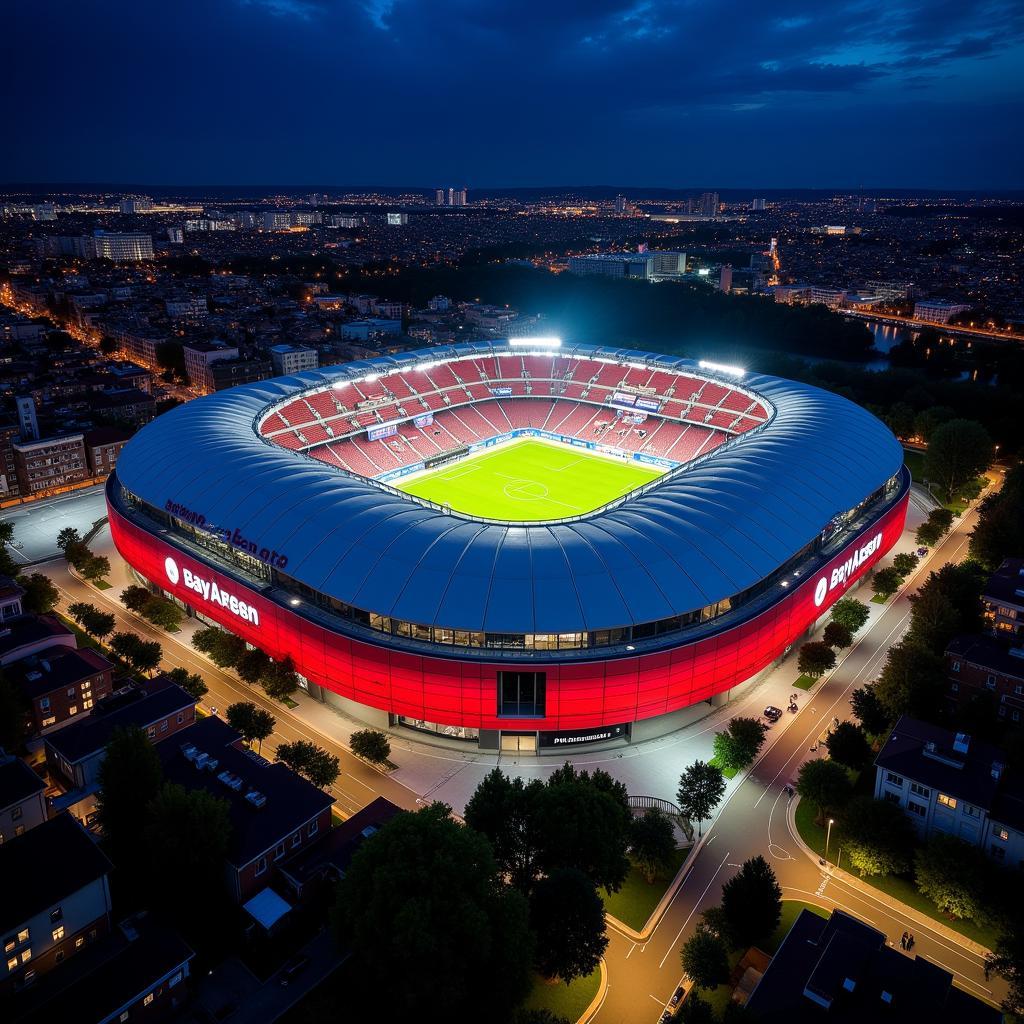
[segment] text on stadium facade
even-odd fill
[[[287,556],[272,549],[261,547],[255,542],[247,539],[237,527],[233,529],[217,527],[207,523],[205,516],[179,503],[168,500],[165,504],[165,511],[185,523],[204,530],[225,543],[277,569],[284,569],[288,562]]]
[[[852,553],[844,562],[834,567],[830,575],[821,577],[816,585],[814,597],[816,606],[821,606],[829,593],[837,587],[849,581],[862,564],[880,549],[883,539],[882,533],[878,533],[874,537]]]
[[[179,568],[173,558],[168,557],[165,561],[165,572],[170,582],[175,585],[180,581],[184,586],[202,597],[207,602],[218,605],[247,622],[259,627],[259,614],[256,608],[239,599],[234,595],[220,588],[216,582],[199,576],[186,567]]]

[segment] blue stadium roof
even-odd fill
[[[854,507],[901,469],[902,449],[889,430],[866,410],[834,394],[803,384],[748,372],[741,385],[771,402],[776,414],[763,429],[733,439],[706,458],[617,507],[605,508],[574,522],[520,525],[478,521],[440,511],[262,439],[255,428],[268,406],[337,381],[475,353],[492,354],[505,346],[480,342],[356,362],[244,386],[187,403],[150,423],[130,442],[118,460],[117,477],[127,489],[158,509],[174,501],[287,556],[286,572],[316,590],[358,608],[425,625],[513,633],[573,632],[645,623],[689,612],[742,592],[767,577],[817,537],[833,517]],[[561,351],[645,363],[717,379],[692,361],[641,352],[578,345]]]

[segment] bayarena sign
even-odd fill
[[[822,576],[818,581],[815,588],[814,596],[815,606],[821,607],[830,593],[837,587],[851,581],[858,574],[858,570],[863,564],[880,550],[883,543],[883,535],[880,531],[866,543],[856,550],[843,562],[833,567],[830,575]]]
[[[203,598],[207,605],[217,605],[243,620],[257,626],[259,625],[259,612],[255,607],[241,600],[232,593],[218,586],[216,581],[204,578],[186,567],[179,570],[178,564],[173,557],[168,556],[163,563],[168,582],[173,586],[177,586],[180,582],[187,588]]]

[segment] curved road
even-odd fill
[[[815,756],[809,749],[833,717],[852,718],[848,699],[852,690],[876,678],[890,646],[901,639],[909,625],[910,597],[933,570],[964,558],[976,514],[977,503],[956,522],[955,527],[844,655],[838,667],[825,682],[815,688],[797,716],[787,716],[770,732],[766,748],[741,784],[728,796],[684,880],[651,936],[641,945],[612,928],[607,953],[608,985],[604,1000],[592,1020],[602,1024],[655,1023],[682,979],[679,950],[699,921],[701,911],[720,902],[721,886],[749,858],[761,853],[770,861],[783,888],[783,897],[844,910],[870,923],[891,938],[912,930],[916,940],[914,951],[950,970],[959,986],[975,995],[998,1002],[1006,989],[1001,979],[985,980],[981,956],[952,938],[903,916],[871,887],[831,876],[804,852],[789,831],[785,785],[795,779],[802,762]],[[1001,486],[1001,474],[993,486]]]

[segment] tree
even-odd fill
[[[64,550],[65,558],[68,564],[73,568],[80,571],[89,559],[93,557],[92,553],[87,544],[82,541],[75,541],[67,545]]]
[[[844,649],[850,647],[853,642],[853,635],[850,629],[844,624],[834,621],[829,621],[823,631],[822,642],[832,649]]]
[[[614,892],[621,887],[629,871],[628,850],[631,813],[624,790],[604,772],[580,772],[568,763],[551,775],[543,789],[535,791],[534,817],[538,847],[537,864],[542,871],[549,873],[558,868],[575,868],[581,871],[596,885]]]
[[[888,598],[898,590],[902,582],[901,576],[894,567],[886,567],[875,570],[872,579],[872,589],[874,594],[882,598]]]
[[[162,650],[158,641],[147,642],[134,633],[120,632],[113,635],[111,642],[111,648],[115,654],[133,668],[141,672],[151,672],[157,668],[162,658]]]
[[[53,611],[59,600],[59,594],[57,588],[49,578],[39,573],[34,573],[28,576],[22,576],[18,578],[18,582],[25,591],[22,601],[23,610],[33,614],[47,614]]]
[[[1002,932],[993,951],[986,955],[985,966],[986,974],[991,973],[999,975],[1008,982],[1008,992],[1002,1003],[1002,1008],[1006,1014],[1020,1016],[1024,1011],[1024,931],[1018,927],[1012,927]]]
[[[0,522],[0,575],[8,576],[14,578],[18,573],[18,568],[7,546],[12,544],[14,535],[14,524],[9,521]]]
[[[109,559],[105,556],[91,556],[84,564],[81,568],[81,572],[84,578],[92,582],[96,582],[103,579],[110,574],[111,568]]]
[[[521,777],[509,778],[498,768],[494,768],[482,780],[467,803],[464,812],[464,819],[469,826],[487,837],[503,875],[507,876],[515,887],[526,894],[530,891],[539,869],[537,863],[540,853],[536,821],[539,792],[544,789],[544,783],[539,780],[524,781]]]
[[[271,660],[265,652],[258,648],[245,650],[235,666],[238,677],[250,685],[257,684],[270,667]]]
[[[903,713],[924,719],[932,716],[942,700],[945,687],[944,665],[941,656],[921,646],[905,641],[890,648],[884,666],[872,689],[890,722],[895,722]]]
[[[207,627],[196,632],[191,640],[193,648],[205,654],[220,668],[230,668],[236,666],[247,650],[245,643],[241,638],[215,627]]]
[[[689,993],[679,1008],[674,1019],[679,1024],[716,1024],[717,1019],[713,1008],[710,1002],[704,999],[695,987]]]
[[[892,721],[879,700],[872,685],[854,689],[850,698],[852,711],[866,733],[873,736],[880,736],[888,729]]]
[[[208,687],[200,674],[196,673],[191,673],[184,667],[177,667],[167,672],[168,676],[172,679],[196,700],[200,701],[208,692]]]
[[[742,770],[756,759],[766,736],[766,726],[758,720],[750,717],[734,717],[730,721],[725,731],[716,733],[713,746],[715,762],[723,769],[737,771]]]
[[[287,656],[281,661],[272,661],[263,676],[262,684],[267,695],[276,700],[283,701],[298,689],[298,678],[291,658]]]
[[[630,830],[630,848],[633,856],[649,884],[653,884],[657,874],[668,870],[677,847],[674,825],[667,815],[657,808],[648,808],[644,814],[633,819]]]
[[[379,730],[366,729],[353,732],[350,737],[350,748],[354,754],[376,764],[382,764],[386,763],[391,753],[391,749],[387,734]]]
[[[340,772],[340,762],[338,758],[310,741],[298,740],[289,743],[279,744],[275,758],[320,788],[328,788],[335,782]]]
[[[979,632],[982,628],[981,605],[980,598],[988,578],[988,572],[978,563],[971,559],[960,563],[948,563],[931,573],[919,589],[915,599],[931,598],[935,592],[941,593],[950,603],[955,610],[957,617],[956,632]],[[919,616],[915,600],[912,612],[912,620]],[[944,648],[944,642],[942,649],[935,652],[940,654]]]
[[[262,742],[272,734],[276,725],[276,720],[270,712],[250,702],[238,702],[229,705],[226,711],[226,718],[230,726],[242,735],[247,744],[258,741],[260,753],[262,746]]]
[[[339,942],[353,953],[359,972],[389,995],[399,1014],[422,1014],[424,1006],[441,1006],[450,1020],[477,1020],[482,1006],[513,1007],[529,992],[533,947],[526,899],[512,887],[501,884],[498,866],[484,835],[451,819],[448,806],[434,803],[414,813],[398,814],[359,847],[338,889],[332,920]],[[394,963],[402,963],[402,985],[394,985]]]
[[[859,726],[844,720],[830,733],[826,743],[830,758],[839,764],[856,771],[864,768],[871,759],[872,750],[863,729]]]
[[[905,642],[940,654],[944,652],[949,641],[959,632],[960,618],[950,598],[943,592],[933,588],[910,596],[912,607],[910,627],[905,636]]]
[[[915,533],[915,543],[921,546],[928,547],[933,547],[939,542],[944,534],[937,526],[927,521],[919,525]]]
[[[759,855],[744,862],[740,870],[722,886],[722,910],[730,935],[739,948],[745,948],[769,937],[777,927],[781,918],[782,891],[774,872],[765,859]]]
[[[910,869],[914,842],[914,832],[912,826],[900,807],[887,801],[877,800],[869,796],[859,796],[850,801],[842,813],[843,846],[852,864],[862,876],[885,874],[903,874]]]
[[[136,584],[132,584],[127,587],[121,592],[120,597],[121,602],[131,611],[141,614],[147,603],[153,595],[147,588]]]
[[[836,659],[835,651],[826,643],[813,641],[804,644],[800,650],[798,658],[798,670],[802,673],[816,678],[835,667]]]
[[[694,933],[683,945],[680,956],[683,969],[697,988],[712,989],[726,982],[729,977],[728,949],[724,940],[710,930],[704,922],[699,922]]]
[[[149,621],[165,630],[172,631],[178,628],[183,618],[183,614],[180,608],[173,602],[159,595],[150,595],[142,610],[143,616]]]
[[[116,622],[114,615],[110,613],[104,613],[90,603],[84,602],[74,602],[68,606],[68,614],[89,634],[101,640],[113,632]]]
[[[223,867],[232,833],[228,801],[201,789],[188,790],[178,784],[165,784],[149,805],[145,834],[148,857],[146,868],[160,883],[152,887],[151,896],[181,925],[198,928],[215,915],[211,912],[223,904]]]
[[[981,474],[991,464],[993,453],[991,437],[982,425],[972,420],[954,419],[942,424],[934,430],[924,459],[924,473],[927,479],[939,485],[950,500],[962,486]]]
[[[21,688],[0,673],[0,747],[10,753],[20,749],[28,734],[31,705]]]
[[[796,789],[799,795],[814,804],[818,810],[817,823],[822,826],[828,813],[835,811],[845,803],[850,794],[850,781],[846,770],[834,761],[821,759],[806,762],[801,766],[797,780]]]
[[[98,772],[97,817],[112,858],[117,866],[130,871],[139,862],[144,862],[144,846],[141,824],[146,807],[155,798],[163,784],[163,771],[155,748],[140,727],[116,728],[107,744]]]
[[[724,794],[726,787],[724,775],[719,767],[700,760],[697,760],[682,773],[677,794],[677,801],[683,815],[688,819],[698,823],[699,834],[702,835],[702,822],[710,817]]]
[[[870,613],[867,605],[853,597],[843,597],[836,602],[831,611],[831,617],[832,621],[844,626],[853,634],[857,633],[868,620]]]
[[[953,836],[938,834],[931,837],[925,845],[917,850],[914,863],[915,879],[918,890],[935,904],[940,911],[954,918],[976,919],[982,913],[984,884],[990,865],[986,858],[977,848]]]
[[[978,509],[978,520],[970,540],[970,557],[976,560],[989,571],[995,570],[1005,558],[1020,555],[1020,539],[1024,534],[1024,464],[1018,462],[1006,472],[1002,489],[984,497]]]
[[[59,531],[56,544],[58,548],[62,553],[66,552],[69,546],[73,545],[82,544],[82,539],[78,530],[72,527],[65,527]]]
[[[915,553],[907,552],[900,552],[893,557],[893,567],[901,576],[905,578],[913,573],[916,569],[920,561],[919,557]]]
[[[557,869],[536,883],[530,901],[530,923],[535,939],[534,964],[545,978],[559,978],[567,984],[578,978],[587,976],[597,969],[609,942],[605,932],[604,905],[592,881],[578,869]]]

